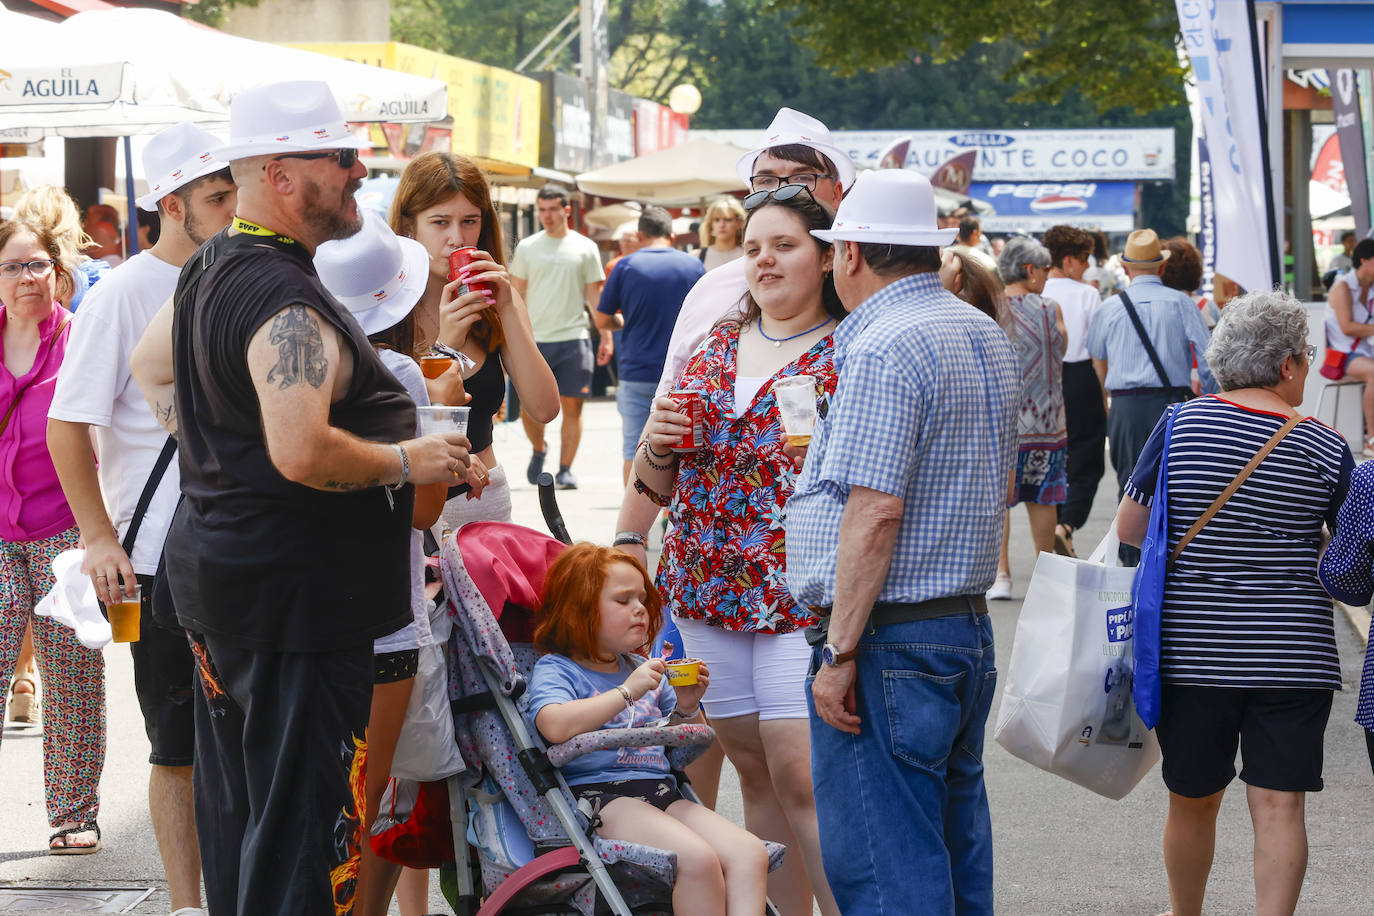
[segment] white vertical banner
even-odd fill
[[[1195,79],[1210,162],[1216,226],[1216,269],[1248,290],[1272,289],[1276,279],[1271,212],[1267,203],[1265,149],[1267,138],[1263,131],[1252,34],[1252,7],[1246,0],[1176,0],[1183,42]]]

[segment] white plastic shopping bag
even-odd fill
[[[1111,799],[1126,796],[1161,757],[1157,739],[1142,723],[1132,703],[1132,633],[1131,592],[1135,569],[1118,566],[1115,521],[1109,533],[1087,560],[1040,553],[1019,618],[993,738],[1013,755]]]
[[[448,674],[443,644],[420,646],[418,670],[390,771],[393,777],[427,782],[444,779],[466,769],[456,741],[448,693]]]

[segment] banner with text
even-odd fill
[[[1215,269],[1249,290],[1271,289],[1275,281],[1274,237],[1266,190],[1264,149],[1268,139],[1263,129],[1252,38],[1252,9],[1248,2],[1209,3],[1198,0],[1176,0],[1184,46],[1188,54],[1202,108],[1202,121],[1208,150],[1215,217],[1216,249]]]
[[[1371,220],[1368,175],[1368,151],[1365,146],[1356,73],[1352,68],[1330,71],[1333,110],[1347,191],[1351,201],[1351,210],[1355,221],[1357,238],[1364,238],[1369,235]]]
[[[995,233],[1027,232],[1040,233],[1055,225],[1063,224],[1086,228],[1098,228],[1108,232],[1127,232],[1135,228],[1136,188],[1134,182],[1011,183],[973,182],[968,190],[969,196],[991,204],[995,213],[980,216],[983,231]]]

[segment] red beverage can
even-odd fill
[[[474,262],[477,249],[473,247],[463,247],[455,250],[449,255],[449,267],[448,280],[451,282],[459,278],[460,271]],[[467,284],[465,291],[475,291],[480,290],[491,296],[492,292],[487,283],[479,282]]]
[[[674,452],[688,453],[700,450],[704,445],[704,401],[700,392],[685,390],[669,391],[668,396],[677,403],[679,412],[688,416],[692,427],[691,432],[683,436],[677,445],[671,447]]]

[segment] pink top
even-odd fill
[[[57,330],[70,313],[55,302],[52,314],[40,324],[40,341],[33,365],[25,375],[17,378],[0,362],[0,418],[9,410],[19,392],[23,394],[0,438],[0,539],[11,541],[37,540],[55,535],[73,526],[74,518],[65,500],[46,442],[47,417],[54,393],[57,374],[63,359],[70,334],[70,323],[57,335]],[[0,335],[6,323],[6,309],[0,304]]]

